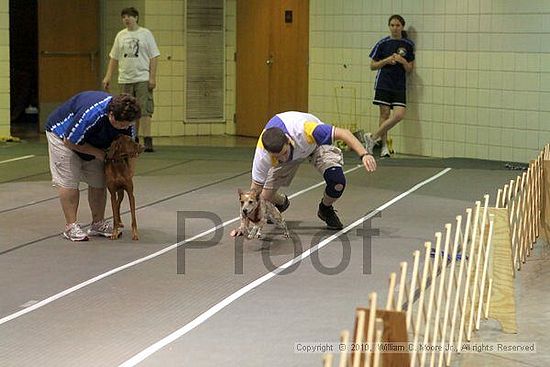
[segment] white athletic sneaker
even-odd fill
[[[111,237],[113,230],[111,223],[104,220],[102,220],[102,221],[94,223],[92,223],[91,227],[87,230],[88,235],[93,236],[98,236]]]
[[[381,149],[380,156],[381,157],[391,157],[391,155],[387,145],[383,145]]]
[[[85,232],[81,229],[80,224],[76,223],[73,223],[66,225],[65,231],[63,233],[64,237],[72,241],[87,241],[88,237]]]
[[[371,155],[373,154],[373,150],[375,146],[378,143],[372,138],[372,134],[370,133],[365,133],[364,135],[365,147],[368,153]]]

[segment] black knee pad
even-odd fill
[[[332,167],[327,169],[324,173],[324,178],[327,186],[326,187],[325,192],[328,196],[333,198],[337,198],[341,197],[346,185],[346,181],[345,176],[341,167]]]

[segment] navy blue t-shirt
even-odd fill
[[[116,129],[110,122],[108,116],[108,107],[113,95],[99,91],[88,91],[77,94],[53,111],[48,118],[46,123],[45,130],[53,133],[62,139],[67,138],[71,143],[82,145],[86,143],[100,149],[107,149],[117,136],[122,134],[131,136],[135,136],[133,126],[126,129]],[[85,160],[93,160],[94,156],[78,152],[74,152]]]
[[[392,39],[391,37],[387,36],[376,43],[369,56],[375,61],[379,61],[388,57],[395,53],[401,54],[409,63],[415,59],[414,50],[414,43],[410,40],[406,38],[398,39]],[[401,91],[406,90],[406,72],[402,64],[397,63],[394,65],[388,64],[378,70],[375,81],[375,89],[378,89],[394,91]]]

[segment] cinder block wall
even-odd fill
[[[116,0],[104,1],[103,5],[102,24],[104,62],[103,69],[107,66],[108,54],[115,36],[123,27],[120,17],[121,9],[128,6],[134,6],[140,11],[140,17],[139,24],[149,29],[153,32],[161,53],[158,66],[157,79],[157,87],[154,92],[155,102],[155,113],[153,117],[152,132],[153,136],[212,135],[218,135],[234,132],[232,118],[235,106],[234,85],[234,75],[235,71],[233,59],[228,60],[228,71],[226,85],[226,116],[230,116],[225,123],[216,122],[195,124],[184,122],[185,106],[186,58],[185,30],[186,0],[144,0],[138,1]],[[227,55],[233,55],[234,51],[235,16],[236,0],[226,0],[225,11],[229,21],[226,37],[227,41]],[[116,84],[113,90],[118,90]]]
[[[387,20],[391,14],[400,14],[405,18],[410,37],[416,44],[416,69],[408,79],[408,112],[405,120],[390,132],[398,152],[439,157],[465,157],[526,162],[534,157],[550,138],[550,44],[547,40],[550,29],[550,1],[519,2],[511,0],[399,0],[395,1],[375,0],[310,0],[310,111],[329,121],[354,121],[367,130],[373,130],[378,124],[378,107],[372,105],[373,88],[376,72],[370,71],[368,54],[377,40],[389,34]]]

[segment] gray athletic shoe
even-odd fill
[[[113,227],[111,223],[104,220],[101,221],[96,223],[93,223],[86,233],[91,236],[98,236],[111,237],[111,236],[113,232]]]
[[[371,155],[373,154],[373,150],[377,143],[372,137],[372,134],[370,133],[365,133],[364,135],[365,147],[368,153]]]
[[[63,233],[64,237],[72,241],[78,242],[81,241],[88,241],[88,237],[85,232],[81,229],[81,227],[79,223],[73,223],[66,225],[65,231]]]
[[[383,145],[381,149],[380,156],[381,157],[391,157],[391,155],[387,145]]]

